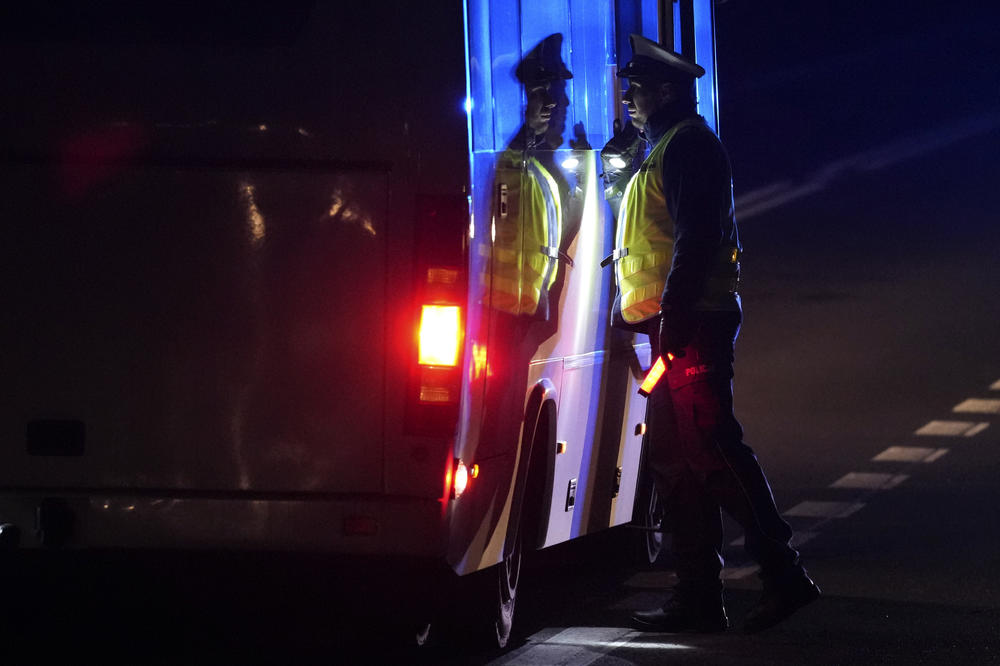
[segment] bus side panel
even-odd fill
[[[638,394],[638,388],[643,378],[641,372],[634,372],[625,395],[626,403],[624,410],[625,417],[622,424],[617,467],[621,470],[620,482],[617,484],[618,492],[611,509],[610,525],[621,525],[632,521],[641,459],[643,438],[640,427],[645,423],[647,399]],[[635,345],[636,360],[639,365],[633,369],[637,371],[650,367],[650,348],[648,342]]]
[[[566,442],[564,452],[556,456],[552,484],[552,498],[548,516],[548,529],[543,546],[550,546],[579,535],[579,529],[574,527],[578,512],[577,501],[582,499],[581,471],[588,463],[593,445],[594,419],[598,416],[589,399],[599,387],[604,355],[590,355],[585,363],[577,362],[564,370],[557,421],[557,441]]]

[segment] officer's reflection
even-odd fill
[[[492,310],[489,343],[489,369],[482,445],[491,453],[507,452],[520,436],[529,366],[541,343],[558,330],[559,298],[572,260],[566,252],[579,229],[582,207],[583,172],[565,174],[556,163],[555,149],[562,144],[568,105],[565,82],[573,76],[561,59],[562,34],[552,34],[530,51],[514,69],[514,76],[523,87],[526,101],[523,125],[498,157],[495,169],[492,209],[494,236],[486,283],[489,289],[489,303]],[[581,124],[577,127],[570,147],[580,150],[590,149]]]
[[[544,327],[550,336],[556,329],[558,293],[565,272],[560,265],[573,265],[566,251],[579,228],[582,197],[578,195],[581,183],[570,183],[555,162],[555,151],[563,142],[567,106],[566,80],[573,77],[561,59],[562,34],[553,34],[538,44],[516,67],[514,74],[524,89],[526,102],[524,123],[497,160],[494,183],[492,216],[495,236],[490,266],[492,282],[491,306],[498,311],[514,315],[527,315],[537,322],[546,321],[553,325]],[[575,150],[589,149],[581,123],[575,129],[576,139],[570,142]],[[577,174],[571,172],[570,179],[579,180]]]

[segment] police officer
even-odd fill
[[[618,289],[612,324],[649,334],[654,356],[670,359],[666,382],[661,382],[649,397],[649,465],[672,527],[672,548],[678,581],[662,607],[633,613],[631,622],[642,631],[720,631],[729,627],[720,580],[723,538],[720,506],[745,529],[745,549],[759,564],[764,594],[745,620],[746,631],[756,631],[772,626],[821,594],[799,562],[799,553],[790,546],[791,529],[777,511],[768,482],[733,413],[732,389],[734,346],[742,318],[738,284],[741,247],[734,218],[730,164],[723,146],[696,111],[694,80],[705,73],[701,67],[639,35],[630,36],[634,58],[617,74],[630,82],[624,98],[633,128],[623,128],[602,151],[610,201],[619,209],[615,251],[605,262],[614,264]],[[630,162],[640,138],[649,145],[649,152],[632,173]]]

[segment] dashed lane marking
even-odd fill
[[[970,398],[961,403],[953,408],[953,412],[972,413],[995,414],[1000,414],[1000,399],[984,399]]]
[[[988,428],[990,424],[985,422],[978,423],[978,424],[967,432],[965,434],[966,437],[970,437],[974,436]]]
[[[953,421],[933,420],[915,431],[914,435],[923,436],[947,436],[956,437],[961,436],[970,437],[975,435],[989,427],[989,422]]]
[[[1000,380],[995,381],[990,387],[991,390],[1000,390]]]
[[[815,501],[804,501],[788,510],[784,515],[796,517],[831,518],[843,518],[851,515],[865,506],[865,503],[857,502]]]
[[[948,452],[948,448],[941,448],[943,449],[938,449],[922,461],[926,463],[931,463],[937,460],[943,456]]]
[[[910,462],[915,463],[919,462],[930,463],[935,461],[947,453],[949,449],[945,448],[891,446],[873,458],[872,461],[885,462]]]
[[[835,488],[844,488],[874,490],[885,490],[893,488],[897,486],[907,479],[909,475],[901,474],[867,473],[865,472],[850,472],[833,483],[828,487]]]

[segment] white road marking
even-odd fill
[[[986,429],[990,423],[963,421],[942,421],[934,420],[918,429],[914,434],[920,436],[962,436],[971,437]]]
[[[942,457],[948,452],[948,448],[939,449],[922,461],[926,463],[931,463],[937,460]]]
[[[994,414],[1000,414],[1000,399],[982,399],[970,398],[961,403],[953,408],[953,412]]]
[[[987,429],[990,424],[986,422],[979,423],[967,432],[965,434],[966,437],[970,437],[974,436]]]
[[[868,473],[862,472],[850,472],[830,485],[831,488],[846,488],[876,490],[884,490],[894,488],[907,479],[909,475],[901,474]]]
[[[871,460],[882,462],[910,462],[914,463],[921,462],[929,463],[938,459],[948,452],[948,448],[940,448],[892,446],[887,449],[876,456]]]
[[[855,502],[815,501],[804,501],[784,513],[784,515],[791,516],[823,518],[843,518],[851,515],[865,506],[865,503]]]
[[[630,629],[614,627],[572,627],[561,630],[555,629],[545,629],[528,638],[527,644],[490,663],[495,665],[538,666],[585,666],[599,660],[605,655],[621,647],[663,650],[689,650],[692,646],[658,640],[631,643],[632,639],[641,639],[650,636]]]
[[[991,390],[1000,390],[1000,380],[995,381],[990,387]]]

